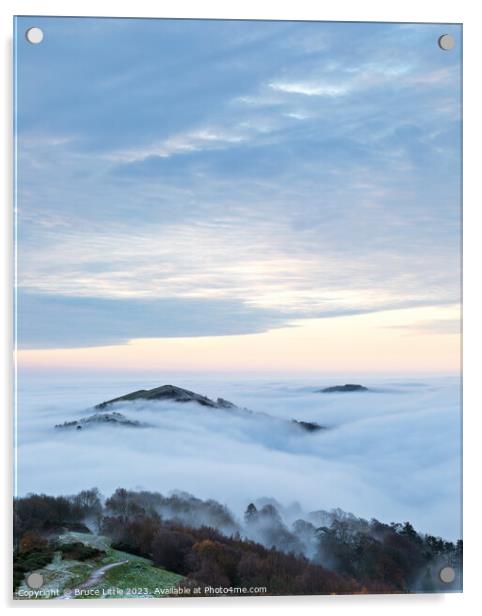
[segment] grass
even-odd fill
[[[83,561],[62,559],[61,550],[55,553],[53,562],[35,570],[43,575],[44,579],[43,589],[58,590],[61,596],[67,588],[75,588],[87,580],[94,570],[105,565],[124,561],[128,562],[108,570],[100,581],[89,589],[93,591],[98,590],[102,598],[109,598],[158,597],[167,596],[166,590],[175,587],[179,581],[183,579],[182,576],[157,567],[149,559],[111,548],[109,539],[103,536],[77,532],[68,532],[58,538],[59,543],[66,544],[79,542],[97,550],[102,550],[105,554]],[[24,582],[18,588],[29,589]],[[92,595],[77,598],[97,598]]]
[[[184,578],[180,575],[176,574],[157,567],[151,564],[147,559],[138,558],[131,560],[127,563],[118,566],[107,571],[100,583],[92,588],[100,591],[104,597],[109,596],[126,598],[139,597],[159,597],[166,596],[165,591],[176,586],[179,581]]]
[[[75,532],[67,532],[60,536],[59,536],[58,540],[63,543],[69,543],[80,542],[91,547],[102,550],[108,550],[110,547],[110,540],[106,537],[101,535],[97,535],[89,533]]]
[[[109,557],[114,559],[114,561],[119,561],[128,560],[134,562],[139,562],[147,564],[151,564],[151,561],[149,559],[136,555],[122,551],[113,549],[109,549]]]

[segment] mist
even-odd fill
[[[363,379],[371,391],[346,394],[321,394],[320,388],[350,381],[337,379],[252,379],[238,380],[184,376],[142,380],[135,378],[118,380],[40,379],[21,377],[18,389],[16,495],[31,493],[70,494],[96,485],[105,495],[119,488],[162,492],[186,491],[202,499],[213,499],[226,506],[241,520],[248,504],[274,497],[287,525],[299,519],[299,511],[331,510],[338,507],[359,517],[387,522],[409,520],[418,530],[453,540],[461,537],[461,456],[459,381],[454,377]],[[109,408],[148,425],[140,428],[100,425],[79,431],[54,429],[54,425],[92,414],[94,404],[139,389],[171,383],[214,398],[221,397],[251,411],[211,409],[193,403],[159,402],[123,402]],[[328,429],[309,433],[286,420],[313,421]]]

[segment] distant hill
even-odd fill
[[[178,402],[195,402],[203,406],[214,408],[237,408],[234,404],[221,398],[214,401],[207,397],[179,387],[171,385],[164,385],[159,387],[148,390],[139,390],[98,404],[95,408],[102,409],[109,405],[119,402],[141,400],[172,400]]]
[[[328,387],[321,390],[322,393],[341,393],[360,392],[369,391],[368,388],[359,384],[346,384],[344,385],[340,385]]]
[[[293,419],[289,420],[281,419],[265,413],[252,411],[248,409],[239,407],[233,403],[222,398],[213,400],[208,397],[174,385],[164,385],[148,390],[138,390],[95,405],[96,413],[77,420],[65,422],[54,427],[59,428],[68,428],[80,430],[83,428],[101,424],[120,425],[128,427],[139,427],[148,425],[126,417],[124,413],[114,412],[101,412],[115,404],[140,401],[172,401],[178,403],[195,403],[205,408],[216,409],[235,412],[239,415],[249,417],[258,416],[268,418],[279,424],[284,424],[288,423],[304,432],[315,432],[326,428],[317,423]],[[137,408],[133,407],[134,413]]]

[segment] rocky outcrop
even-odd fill
[[[337,392],[344,393],[355,392],[368,391],[367,387],[357,384],[344,384],[346,385],[341,385],[328,387],[321,390],[322,393],[339,393]]]

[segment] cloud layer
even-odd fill
[[[274,328],[285,323],[286,315],[279,311],[253,307],[228,299],[213,299],[183,298],[149,299],[145,301],[130,297],[121,299],[47,295],[22,293],[19,297],[18,324],[19,348],[39,349],[92,347],[98,345],[109,345],[125,343],[134,338],[160,338],[234,335],[248,332],[255,333]]]
[[[385,522],[410,520],[418,529],[452,539],[460,537],[461,480],[460,471],[460,405],[457,379],[374,381],[365,383],[375,391],[356,394],[322,394],[315,391],[333,381],[211,381],[185,378],[175,383],[213,397],[221,396],[253,410],[285,419],[312,421],[331,427],[327,431],[308,433],[267,417],[234,413],[187,404],[171,403],[120,404],[116,410],[154,426],[134,429],[102,426],[81,432],[58,432],[52,425],[90,413],[89,408],[100,401],[141,388],[159,385],[160,381],[130,381],[128,377],[110,382],[29,380],[24,383],[21,374],[17,481],[19,495],[29,492],[72,493],[96,484],[105,494],[119,487],[162,491],[185,490],[203,498],[215,498],[241,514],[248,502],[261,497],[274,497],[287,507],[296,500],[304,510],[340,508],[366,518],[375,517]]]

